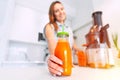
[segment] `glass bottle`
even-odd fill
[[[63,76],[67,76],[71,75],[72,69],[72,57],[71,50],[68,40],[69,34],[66,32],[59,32],[58,34],[57,32],[58,41],[56,46],[55,51],[54,53],[56,57],[57,57],[63,61],[63,66],[62,64],[63,69],[64,69],[62,74]]]

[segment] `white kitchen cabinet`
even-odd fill
[[[17,63],[17,65],[21,63],[22,64],[27,63],[27,64],[25,64],[26,66],[28,63],[32,63],[35,64],[36,63],[37,64],[45,62],[46,56],[47,53],[45,52],[47,45],[45,41],[41,41],[37,43],[24,42],[20,41],[16,41],[10,40],[9,43],[9,50],[8,48],[9,53],[7,55],[6,53],[6,58],[4,62],[2,63],[6,65],[7,65],[11,63],[14,63],[16,65]]]

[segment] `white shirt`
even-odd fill
[[[57,36],[57,32],[63,31],[62,30],[62,26],[64,26],[64,31],[69,33],[69,40],[68,38],[69,42],[71,48],[72,50],[73,42],[73,33],[71,28],[65,24],[61,24],[58,22],[56,22],[58,26],[58,31],[56,32],[54,28],[54,25],[52,23],[51,26],[54,32],[55,36],[54,36],[56,40],[58,40]],[[44,33],[45,33],[45,27],[44,29]],[[46,35],[44,35],[44,36],[45,36]]]

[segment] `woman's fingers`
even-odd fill
[[[53,55],[52,54],[49,58],[50,60],[58,64],[62,65],[63,63],[60,59]]]
[[[63,71],[64,70],[60,67],[56,65],[55,67],[51,66],[53,67],[49,66],[48,68],[51,74],[56,75],[61,75],[61,74]]]
[[[60,65],[62,64],[62,61],[53,55],[51,55],[48,60],[48,68],[51,74],[56,75],[61,75],[62,71],[63,73],[63,69]]]
[[[58,64],[54,63],[53,61],[49,60],[48,62],[48,66],[60,72],[63,72],[63,68]]]

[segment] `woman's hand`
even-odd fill
[[[50,55],[47,62],[48,62],[48,68],[50,73],[55,76],[57,75],[60,76],[63,71],[63,68],[59,65],[62,65],[63,64],[61,60],[55,56],[54,55]]]

